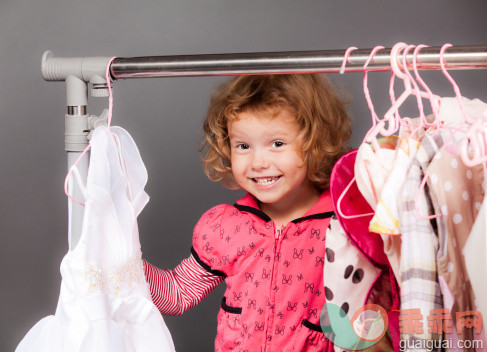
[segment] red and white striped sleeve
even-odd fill
[[[197,261],[193,254],[189,258],[185,259],[173,270],[162,270],[143,260],[146,279],[149,284],[152,298],[154,303],[163,315],[179,315],[196,305],[223,281],[225,277],[211,273],[202,267]]]

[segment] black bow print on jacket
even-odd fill
[[[310,239],[311,237],[311,239],[315,237],[313,236],[316,236],[316,239],[320,239],[320,229],[311,229]]]
[[[203,248],[209,255],[213,249],[213,247],[210,247],[210,245],[208,241]]]
[[[282,326],[280,329],[278,325],[276,325],[276,328],[275,333],[277,334],[284,335],[284,332],[285,326]]]
[[[288,301],[288,304],[287,311],[292,311],[296,312],[297,306],[297,302],[296,302],[292,305],[291,306],[291,302]]]
[[[309,316],[313,315],[315,319],[316,317],[317,319],[317,310],[316,308],[309,311]]]
[[[226,256],[222,256],[222,260],[224,265],[226,265],[230,263],[229,259],[229,255],[224,255]]]
[[[293,259],[302,259],[303,257],[303,251],[305,250],[301,249],[299,253],[296,248],[294,248]]]
[[[310,293],[313,293],[314,287],[314,283],[305,283],[305,288],[304,293],[308,292],[309,289]]]
[[[291,285],[292,283],[292,275],[289,275],[288,279],[287,277],[286,279],[286,275],[283,274],[282,277],[282,284],[286,284]]]
[[[254,256],[255,257],[257,257],[259,255],[261,257],[263,257],[264,249],[262,248],[260,248]]]

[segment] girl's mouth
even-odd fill
[[[269,186],[275,183],[282,175],[278,176],[272,177],[266,177],[252,178],[252,181],[262,186]]]

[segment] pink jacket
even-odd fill
[[[194,230],[192,253],[200,265],[213,274],[224,276],[227,287],[218,316],[218,325],[215,343],[215,351],[314,351],[333,351],[333,345],[324,335],[320,327],[320,312],[325,303],[323,272],[325,252],[325,234],[331,218],[334,214],[332,202],[329,191],[324,191],[317,202],[303,217],[293,220],[282,230],[265,214],[260,210],[255,199],[249,194],[237,201],[235,205],[218,205],[206,212],[199,221]]]

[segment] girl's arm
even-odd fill
[[[192,254],[189,258],[185,259],[173,270],[163,270],[158,268],[143,260],[146,279],[150,286],[150,290],[152,297],[154,303],[163,315],[179,315],[198,304],[206,296],[217,286],[224,281],[224,277],[212,274],[203,268],[195,259]]]

